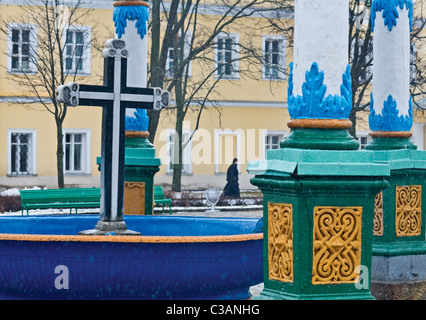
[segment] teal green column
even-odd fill
[[[125,177],[124,200],[124,214],[137,214],[152,215],[154,204],[154,175],[160,170],[161,160],[156,157],[156,151],[154,147],[147,138],[147,132],[133,132],[133,135],[126,137],[125,144]],[[129,134],[128,130],[125,134]]]
[[[399,4],[374,0],[372,6],[372,14],[374,37],[374,56],[379,58],[373,69],[373,93],[371,97],[369,123],[372,140],[365,148],[374,152],[375,163],[390,165],[390,175],[387,179],[390,187],[377,194],[374,213],[372,272],[372,294],[378,299],[392,300],[407,299],[426,299],[426,270],[425,211],[426,199],[423,195],[426,187],[426,152],[420,150],[410,141],[413,115],[409,81],[410,66],[408,58],[410,54],[410,32],[413,16],[413,4],[411,0],[405,0]],[[397,7],[400,15],[390,19],[384,19],[386,11]]]
[[[372,254],[373,222],[375,196],[389,184],[385,179],[390,174],[389,165],[376,163],[373,151],[358,151],[359,144],[347,131],[353,126],[349,118],[352,108],[352,93],[351,72],[348,59],[348,36],[349,2],[330,0],[313,1],[309,0],[295,1],[294,60],[290,65],[288,92],[288,108],[291,119],[288,125],[291,130],[290,135],[280,144],[281,149],[267,151],[265,160],[248,163],[247,171],[255,176],[250,182],[259,188],[264,196],[263,212],[264,238],[264,289],[257,299],[295,299],[302,300],[325,299],[373,299],[370,289]]]
[[[371,267],[374,200],[376,194],[388,186],[383,177],[390,175],[388,166],[374,163],[373,153],[350,150],[325,150],[285,148],[278,150],[267,150],[267,160],[250,162],[247,169],[250,174],[256,174],[250,182],[261,190],[264,196],[264,290],[257,299],[373,299],[370,290],[370,271]]]

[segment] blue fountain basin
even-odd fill
[[[125,219],[128,229],[141,232],[142,236],[85,236],[77,235],[79,231],[93,229],[99,219],[97,215],[91,216],[6,217],[0,218],[0,298],[7,299],[213,299],[246,299],[250,297],[249,288],[263,281],[262,268],[262,233],[254,233],[258,219],[227,218],[128,216]]]

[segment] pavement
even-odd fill
[[[208,209],[203,209],[205,210],[189,211],[173,212],[171,216],[188,216],[219,217],[228,217],[251,218],[261,218],[263,215],[263,210],[237,210],[239,209],[233,210],[218,210],[212,211]],[[154,215],[162,215],[156,212],[154,212]],[[163,214],[168,216],[168,213]]]

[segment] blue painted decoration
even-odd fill
[[[399,117],[399,111],[397,108],[397,103],[395,99],[390,94],[387,99],[383,104],[382,114],[376,114],[374,107],[374,101],[372,93],[371,95],[369,122],[370,129],[373,131],[410,131],[413,123],[412,100],[410,96],[409,102],[409,106],[408,115],[405,116],[401,115]]]
[[[378,12],[382,12],[382,17],[384,18],[384,22],[385,26],[387,26],[389,31],[392,31],[393,27],[397,25],[397,19],[399,18],[399,14],[397,8],[398,6],[401,10],[405,7],[408,11],[410,22],[410,32],[412,28],[413,12],[413,4],[412,0],[374,0],[372,4],[371,12],[372,26],[372,31],[374,32],[375,23],[376,17]]]
[[[120,40],[125,31],[127,24],[127,20],[132,21],[137,20],[136,25],[137,30],[142,39],[144,38],[147,32],[147,23],[149,16],[149,8],[145,6],[119,6],[114,8],[113,15],[113,19],[118,37]]]
[[[350,66],[348,65],[345,72],[342,76],[342,83],[340,87],[341,95],[330,95],[325,97],[327,87],[324,83],[324,71],[319,71],[318,63],[314,62],[310,70],[305,73],[305,81],[302,86],[302,90],[303,96],[293,96],[293,90],[294,86],[293,79],[293,63],[290,64],[290,71],[288,91],[289,112],[292,119],[348,119],[352,108],[352,95]]]
[[[137,109],[134,113],[134,117],[132,117],[126,116],[125,123],[125,128],[126,130],[135,131],[148,131],[149,121],[149,119],[147,115],[147,110],[145,109]]]

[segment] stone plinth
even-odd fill
[[[278,150],[270,150],[267,154],[267,160],[250,162],[247,171],[256,176],[250,181],[261,190],[264,196],[264,289],[257,299],[373,299],[369,286],[371,265],[374,200],[376,194],[387,187],[387,183],[383,178],[389,175],[389,166],[374,163],[373,152],[297,149],[286,148]]]

